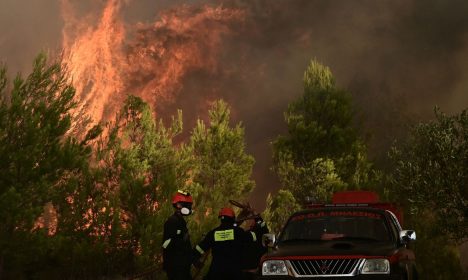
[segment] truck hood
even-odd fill
[[[326,256],[330,257],[343,256],[390,256],[394,254],[396,250],[395,244],[389,243],[382,243],[380,242],[376,243],[372,242],[370,243],[360,242],[338,241],[327,241],[323,242],[303,242],[281,243],[272,251],[265,256],[267,258],[282,258],[286,259],[289,257],[305,256],[309,257]]]

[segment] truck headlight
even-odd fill
[[[363,266],[362,265],[361,273],[364,274],[389,274],[390,272],[390,264],[388,260],[386,259],[366,259]]]
[[[284,261],[282,260],[267,260],[263,262],[262,267],[262,275],[288,275],[288,270]]]

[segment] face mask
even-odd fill
[[[182,215],[186,216],[191,214],[192,210],[191,212],[191,209],[184,207],[180,209],[180,211]]]

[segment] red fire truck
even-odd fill
[[[366,191],[348,191],[335,193],[331,204],[308,204],[306,209],[292,214],[278,236],[267,234],[263,237],[264,245],[272,248],[261,260],[258,273],[258,279],[293,279],[297,278],[306,279],[387,279],[410,280],[417,279],[414,253],[410,248],[410,244],[416,240],[416,233],[412,230],[403,230],[401,226],[403,217],[397,206],[393,204],[380,202],[377,193]]]

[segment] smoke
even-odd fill
[[[271,155],[269,143],[279,134],[285,132],[283,114],[288,104],[302,93],[302,75],[310,59],[315,58],[331,68],[340,87],[351,90],[364,131],[372,135],[369,142],[373,159],[382,160],[393,138],[401,135],[409,121],[431,117],[433,107],[437,105],[447,112],[456,112],[468,107],[468,2],[461,0],[359,0],[355,1],[297,0],[154,1],[150,0],[128,1],[71,1],[47,0],[23,1],[3,0],[0,16],[0,60],[7,62],[11,69],[25,71],[36,53],[45,48],[56,49],[58,45],[63,44],[81,96],[96,119],[110,118],[127,93],[140,95],[154,106],[159,117],[167,117],[180,107],[184,112],[185,129],[191,129],[197,116],[206,118],[207,103],[221,97],[232,105],[234,119],[245,124],[248,150],[256,157],[255,178],[257,185],[251,201],[262,209],[266,193],[278,187],[273,175],[269,170]]]
[[[60,39],[62,21],[59,15],[59,6],[56,0],[36,0],[28,1],[2,0],[0,3],[0,63],[6,63],[10,73],[27,72],[30,68],[33,58],[37,55],[40,50],[55,50],[61,47]]]

